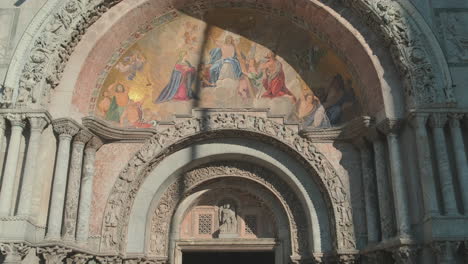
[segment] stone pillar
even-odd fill
[[[0,194],[0,215],[5,216],[11,215],[13,206],[14,208],[13,202],[14,198],[13,197],[15,181],[19,160],[20,149],[22,132],[26,124],[24,121],[26,116],[23,114],[8,114],[7,117],[11,124],[11,130],[12,130],[10,138],[4,172]]]
[[[53,247],[38,248],[38,253],[42,256],[45,261],[45,264],[63,264],[63,260],[66,258],[67,254],[71,252],[73,250],[64,248],[57,246]]]
[[[398,234],[400,238],[407,238],[411,237],[410,232],[410,222],[408,198],[407,185],[405,182],[405,176],[402,167],[400,148],[398,134],[401,128],[401,122],[398,120],[392,120],[388,119],[379,124],[379,129],[386,135],[388,147],[390,164],[390,170],[392,182],[394,203]]]
[[[64,207],[65,195],[65,191],[67,179],[68,168],[70,153],[70,145],[72,137],[79,131],[79,126],[73,121],[64,118],[55,120],[52,123],[55,131],[59,136],[59,146],[58,146],[55,172],[50,207],[46,238],[51,240],[56,239],[60,239],[61,231],[62,216]]]
[[[446,214],[451,215],[457,215],[458,213],[456,202],[454,186],[453,187],[452,175],[450,167],[444,131],[444,127],[447,121],[447,114],[432,114],[430,118],[430,124],[432,128],[434,138],[433,138],[436,154],[436,158],[442,192],[444,207]]]
[[[463,205],[464,214],[468,216],[468,162],[465,150],[465,146],[460,125],[460,121],[464,116],[460,114],[451,114],[449,123],[453,147],[455,154],[455,158],[458,178],[459,182]]]
[[[424,206],[425,217],[436,216],[440,215],[438,207],[434,174],[432,168],[432,162],[430,153],[431,153],[428,135],[426,126],[428,118],[428,114],[416,113],[410,117],[410,124],[413,129],[415,137],[415,143],[417,150],[417,159],[419,170],[420,181],[422,186]]]
[[[22,243],[0,243],[0,250],[1,254],[5,255],[5,258],[3,262],[5,264],[20,264],[22,263],[22,259],[27,255],[30,249],[29,247]]]
[[[385,148],[384,143],[381,136],[377,130],[373,127],[368,134],[368,139],[372,141],[373,145],[374,155],[374,164],[376,176],[379,207],[381,229],[382,235],[382,241],[391,238],[394,234],[394,226],[395,228],[392,205],[391,203],[392,199],[389,180],[387,173],[386,161],[385,154]]]
[[[30,216],[31,212],[32,194],[33,192],[35,176],[37,171],[37,160],[42,132],[46,125],[49,123],[50,119],[44,115],[45,116],[32,116],[28,117],[29,122],[30,126],[30,133],[24,173],[21,187],[20,196],[17,214],[21,216]]]
[[[431,246],[437,258],[437,263],[442,264],[449,264],[456,263],[456,254],[459,247],[461,243],[457,241],[438,241],[432,243]]]
[[[376,187],[375,176],[374,171],[372,167],[372,159],[371,154],[369,150],[370,148],[364,138],[361,138],[354,142],[354,143],[359,149],[361,161],[362,178],[365,201],[366,220],[367,226],[367,233],[368,243],[371,244],[377,243],[379,239],[378,207],[377,203],[378,201],[376,192]]]
[[[85,144],[91,139],[92,135],[89,131],[85,130],[81,130],[75,137],[73,143],[70,167],[68,181],[67,190],[67,194],[65,206],[64,223],[64,240],[69,240],[67,241],[75,240],[75,236],[76,226],[78,211],[78,203],[81,179],[82,172],[83,158],[83,152]]]
[[[2,146],[5,133],[6,125],[6,121],[4,116],[0,115],[0,152]]]
[[[89,222],[91,207],[92,192],[93,188],[94,169],[96,152],[102,145],[102,141],[98,137],[93,137],[88,143],[85,150],[84,161],[84,166],[83,177],[81,185],[79,208],[78,221],[77,226],[76,239],[78,243],[86,243],[88,239],[89,231]]]

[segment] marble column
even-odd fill
[[[43,130],[49,122],[50,119],[44,115],[45,116],[32,116],[28,117],[29,122],[30,126],[30,134],[28,144],[28,148],[26,157],[25,168],[21,187],[19,203],[18,208],[17,215],[24,216],[30,216],[31,212],[32,195],[34,186],[34,181],[37,169],[37,158],[39,151],[40,144],[42,132]]]
[[[366,219],[367,227],[367,236],[369,244],[374,244],[378,242],[380,233],[378,219],[378,210],[376,188],[375,176],[374,171],[372,167],[372,159],[370,151],[370,147],[364,138],[360,138],[353,143],[358,147],[360,153],[362,178],[365,202]]]
[[[1,189],[0,192],[0,215],[7,216],[11,214],[12,212],[14,197],[13,197],[15,181],[19,160],[22,133],[25,126],[25,114],[8,114],[7,117],[11,124],[11,134],[8,149]]]
[[[456,255],[460,245],[461,245],[461,242],[457,241],[438,241],[432,243],[431,246],[432,249],[437,258],[437,263],[440,264],[449,264],[456,263]]]
[[[394,234],[394,219],[392,210],[392,199],[389,180],[387,173],[386,161],[385,156],[385,146],[382,138],[379,132],[374,128],[369,131],[368,135],[368,139],[372,142],[373,146],[374,158],[374,166],[376,175],[377,187],[378,200],[379,206],[380,220],[382,236],[382,241],[391,238]]]
[[[84,157],[83,176],[81,186],[80,195],[78,219],[76,237],[76,241],[79,243],[83,243],[87,242],[89,233],[89,221],[91,209],[91,203],[93,188],[93,182],[95,167],[94,169],[96,152],[102,145],[102,141],[98,137],[94,137],[87,143]]]
[[[0,243],[0,253],[6,256],[3,262],[5,264],[20,264],[22,263],[22,259],[27,255],[30,249],[31,248],[22,243]]]
[[[59,145],[57,151],[56,167],[55,168],[54,177],[49,214],[47,229],[46,239],[54,240],[55,239],[60,239],[63,210],[64,209],[65,193],[70,153],[70,145],[72,137],[80,130],[79,126],[75,121],[63,118],[55,120],[52,122],[54,130],[59,136]]]
[[[379,129],[386,135],[388,147],[391,179],[392,179],[393,194],[397,226],[398,236],[401,238],[407,238],[411,237],[410,230],[410,221],[407,185],[405,181],[405,175],[403,171],[401,157],[398,134],[402,126],[401,121],[399,120],[394,120],[388,119],[379,124]]]
[[[419,171],[419,175],[423,193],[424,211],[425,217],[437,216],[440,214],[438,209],[435,180],[432,165],[430,145],[426,127],[429,115],[421,113],[415,113],[410,116],[410,124],[413,129],[415,137],[415,143],[417,151],[417,159]]]
[[[464,116],[461,114],[451,114],[449,123],[452,141],[456,164],[457,174],[462,198],[464,214],[468,216],[468,162],[465,150],[465,146],[460,125],[460,121]]]
[[[67,241],[75,240],[75,236],[76,226],[78,211],[78,202],[82,171],[83,161],[83,153],[85,144],[91,139],[92,135],[89,131],[85,130],[81,130],[75,137],[73,143],[72,150],[71,161],[68,180],[67,190],[66,192],[67,194],[65,206],[64,223],[64,240],[69,240]]]
[[[442,113],[438,114],[432,114],[429,120],[430,125],[432,128],[433,134],[433,138],[435,149],[436,159],[440,180],[440,186],[441,184],[443,202],[445,211],[447,215],[457,215],[458,213],[453,182],[452,177],[445,137],[444,130],[447,120],[447,115]]]

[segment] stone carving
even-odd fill
[[[443,113],[433,113],[429,118],[429,125],[433,128],[445,128],[443,127],[447,124],[448,118],[447,114]]]
[[[103,257],[97,257],[97,260],[102,264],[122,264],[123,262],[123,261],[120,257],[116,256],[105,256]]]
[[[124,248],[126,232],[121,229],[127,226],[133,200],[139,188],[146,176],[158,162],[168,154],[167,148],[171,145],[178,144],[186,144],[190,137],[201,137],[209,134],[204,132],[213,132],[208,135],[212,138],[215,132],[219,134],[226,133],[253,133],[253,135],[261,135],[258,140],[266,140],[270,137],[272,145],[280,142],[279,147],[289,146],[287,151],[293,151],[302,158],[298,159],[313,171],[317,172],[321,179],[325,191],[330,198],[333,211],[332,228],[336,229],[336,247],[344,249],[355,249],[356,245],[355,240],[349,195],[342,181],[328,160],[308,141],[282,125],[267,119],[243,114],[224,113],[208,115],[202,118],[195,118],[179,123],[168,129],[159,133],[150,139],[121,172],[109,196],[103,221],[102,241],[103,247],[111,251],[119,250],[119,245]],[[165,214],[169,207],[162,202],[159,209],[161,215]],[[162,237],[156,237],[152,240],[160,240]],[[154,251],[163,251],[153,247]],[[158,226],[162,230],[165,226]],[[159,246],[162,243],[154,243]],[[299,232],[298,236],[304,235]]]
[[[6,115],[6,119],[8,119],[12,127],[13,126],[18,126],[24,129],[26,125],[25,119],[26,121],[26,115],[21,113],[9,113],[7,114]]]
[[[238,230],[237,229],[237,209],[234,202],[229,200],[223,200],[220,205],[218,210],[219,210],[218,220],[219,220],[220,237],[224,234],[236,234]]]
[[[4,262],[7,263],[21,263],[22,259],[26,256],[31,248],[25,244],[23,243],[0,243],[0,253],[5,256]]]
[[[60,136],[67,137],[71,138],[72,137],[78,133],[80,129],[80,126],[74,121],[70,119],[65,118],[61,118],[52,121],[53,128],[56,133]]]
[[[78,253],[66,259],[66,263],[69,264],[86,264],[93,256],[91,255],[79,253]]]
[[[55,247],[50,247],[38,248],[38,254],[42,255],[44,259],[46,264],[62,264],[64,260],[68,253],[69,253],[73,250],[57,246],[53,246]]]
[[[410,245],[403,245],[403,246],[396,248],[392,249],[391,252],[396,264],[415,264],[417,263],[417,259],[416,259],[420,249],[418,247]]]
[[[445,49],[448,56],[447,56],[450,63],[468,63],[468,30],[465,25],[468,23],[468,12],[442,12],[440,15],[440,30],[443,37],[445,41]]]
[[[53,12],[45,23],[40,34],[34,40],[30,47],[34,47],[27,53],[19,82],[18,96],[14,102],[12,97],[14,93],[10,88],[3,92],[1,103],[14,103],[20,107],[32,104],[47,104],[49,98],[50,90],[56,87],[60,80],[64,67],[75,47],[89,26],[111,7],[122,0],[115,0],[107,1],[101,0],[91,1],[67,0]],[[438,96],[435,83],[437,73],[430,61],[431,50],[424,45],[425,39],[424,33],[419,29],[417,23],[397,1],[387,1],[353,0],[344,2],[358,12],[376,32],[380,32],[391,46],[393,58],[406,80],[405,85],[410,106],[435,102]],[[211,7],[216,7],[215,3],[204,2],[186,5],[184,9],[194,14],[201,14]],[[289,10],[277,10],[264,3],[252,4],[246,2],[245,7],[282,14],[292,12]],[[454,28],[453,39],[465,46],[465,31]],[[447,101],[454,102],[454,96],[452,87],[446,86],[440,95]],[[295,15],[291,18],[297,25],[307,27],[306,18]],[[161,14],[174,8],[171,3],[166,2],[161,8]],[[230,3],[237,7],[243,7],[242,3]],[[294,7],[285,7],[291,9]]]
[[[220,177],[233,176],[249,179],[261,184],[268,189],[278,197],[285,208],[291,224],[290,228],[292,244],[293,255],[303,257],[308,256],[308,233],[307,224],[302,206],[298,204],[298,198],[285,182],[276,177],[270,172],[264,168],[243,163],[231,162],[213,164],[196,168],[186,173],[174,183],[170,185],[160,199],[155,208],[151,223],[149,250],[150,254],[160,257],[166,257],[168,246],[170,220],[176,209],[177,204],[196,187],[209,180]],[[229,235],[233,233],[237,233],[237,222],[235,210],[228,208],[227,204],[231,205],[236,203],[229,200],[224,200],[219,203],[225,211],[225,216],[220,210],[220,229],[223,223],[230,224],[230,228],[223,229],[224,234]]]

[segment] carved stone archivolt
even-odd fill
[[[129,162],[120,174],[113,187],[107,203],[103,221],[102,234],[102,248],[108,252],[124,251],[126,242],[126,229],[134,199],[145,178],[163,158],[178,149],[197,141],[218,136],[249,136],[258,140],[266,141],[286,150],[298,159],[310,173],[319,175],[318,181],[332,209],[330,213],[332,229],[336,231],[335,242],[336,249],[349,250],[354,250],[356,247],[349,194],[343,182],[329,161],[316,148],[312,143],[298,135],[288,127],[261,117],[235,113],[209,114],[201,118],[195,118],[189,119],[159,133],[146,142],[143,147]],[[158,215],[164,215],[169,208],[163,205],[159,209]],[[298,230],[298,236],[304,231]]]
[[[48,101],[50,92],[60,81],[62,73],[69,58],[75,47],[88,28],[92,24],[111,7],[123,0],[96,0],[90,1],[69,0],[58,3],[49,10],[50,14],[46,17],[40,17],[32,23],[30,35],[35,38],[17,50],[13,60],[14,64],[7,78],[2,98],[2,105],[11,106],[45,105]],[[400,72],[405,78],[406,92],[410,106],[432,103],[439,101],[448,102],[454,102],[453,89],[449,82],[448,69],[443,63],[443,58],[429,59],[442,52],[435,39],[427,26],[422,18],[418,18],[397,1],[387,1],[353,0],[344,2],[360,14],[376,32],[380,32],[390,45],[394,61],[399,67]],[[274,9],[267,3],[258,3],[226,2],[223,6],[209,1],[197,1],[197,3],[185,6],[184,10],[197,13],[201,13],[207,9],[218,7],[240,7],[255,8],[261,10],[272,10],[282,15],[291,13],[291,20],[300,25],[306,25],[307,18],[294,14],[294,5],[283,7],[287,10]],[[160,7],[161,14],[172,10],[182,8],[174,3],[165,1]],[[36,33],[39,26],[41,33]]]
[[[160,199],[152,215],[149,246],[149,254],[162,258],[166,257],[168,253],[169,234],[172,217],[180,201],[191,193],[193,189],[210,180],[223,177],[236,177],[251,180],[258,183],[266,188],[277,197],[284,208],[289,219],[292,245],[293,256],[304,257],[308,257],[311,255],[308,251],[309,245],[308,240],[310,236],[308,231],[307,220],[304,209],[300,204],[299,199],[295,193],[287,184],[265,168],[244,163],[232,162],[227,162],[208,165],[193,169],[177,179],[173,184],[169,186]]]

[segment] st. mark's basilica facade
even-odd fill
[[[0,263],[136,264],[251,263],[291,264],[333,263],[468,264],[468,1],[448,0],[4,0],[0,1]]]

